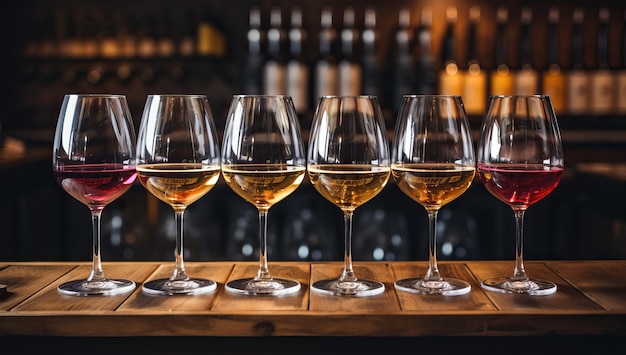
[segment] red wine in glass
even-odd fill
[[[125,193],[132,185],[136,177],[136,172],[134,167],[126,167],[116,164],[88,164],[84,165],[71,165],[58,168],[53,171],[57,181],[64,190],[79,201],[86,205],[104,207]]]
[[[537,165],[496,164],[492,165],[478,164],[478,176],[488,191],[502,201],[510,205],[524,206],[527,207],[539,201],[551,193],[556,187],[561,179],[563,171],[562,167],[545,167]]]
[[[58,290],[61,294],[76,296],[104,295],[108,296],[126,293],[136,289],[134,280],[120,279],[112,279],[105,277],[101,262],[100,229],[101,214],[107,205],[121,196],[131,187],[136,178],[135,158],[136,140],[133,123],[125,95],[95,94],[69,94],[64,96],[55,131],[52,154],[52,171],[59,185],[70,195],[90,209],[92,225],[92,272],[84,279],[70,280],[59,285]]]
[[[477,170],[479,178],[490,193],[512,208],[515,217],[516,231],[516,249],[515,268],[512,277],[496,277],[481,281],[481,287],[489,291],[533,295],[548,295],[556,292],[557,287],[555,283],[544,280],[531,279],[525,273],[523,253],[523,225],[524,215],[529,206],[543,199],[555,189],[562,178],[564,164],[562,142],[556,117],[549,97],[544,95],[491,96],[482,122],[477,151]]]

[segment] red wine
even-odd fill
[[[478,175],[488,191],[502,201],[513,207],[527,207],[541,200],[553,191],[558,184],[562,176],[563,168],[559,167],[545,167],[540,164],[531,165],[525,164],[508,164],[490,165],[478,164]]]
[[[98,207],[102,208],[126,192],[132,185],[136,177],[136,171],[134,167],[124,167],[118,164],[86,164],[84,165],[74,165],[54,168],[54,174],[57,181],[63,189],[76,199],[90,207]]]

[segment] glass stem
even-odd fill
[[[352,257],[351,243],[352,237],[352,229],[353,211],[349,210],[344,212],[344,230],[345,236],[344,259],[344,268],[341,276],[339,281],[356,281],[357,279],[353,270]]]
[[[92,220],[92,234],[93,238],[92,263],[92,269],[90,274],[87,280],[96,282],[105,280],[104,272],[103,271],[101,261],[101,239],[100,228],[101,220],[102,208],[90,209]]]
[[[188,280],[188,276],[185,270],[184,261],[183,234],[184,222],[183,218],[185,210],[185,208],[176,208],[175,206],[174,210],[175,214],[176,234],[175,259],[176,265],[173,273],[169,280],[174,281],[183,281]]]
[[[438,209],[427,209],[429,222],[429,264],[428,269],[424,278],[426,282],[427,281],[441,281],[442,277],[440,275],[437,264],[436,245],[436,239],[437,237],[436,232]]]
[[[513,281],[524,281],[528,280],[524,267],[523,254],[523,240],[524,218],[525,210],[514,209],[516,228],[516,245],[515,266],[514,273],[511,279]]]
[[[257,273],[256,280],[267,280],[271,279],[268,266],[267,253],[267,222],[268,208],[259,208],[259,236],[260,240],[259,249],[259,268]]]

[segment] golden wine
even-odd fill
[[[461,166],[453,164],[392,164],[392,173],[394,180],[403,192],[417,202],[427,208],[438,208],[450,202],[460,196],[468,189],[472,182],[475,174],[475,167],[471,166]]]
[[[343,210],[348,210],[352,211],[357,207],[368,201],[378,194],[384,187],[388,180],[390,172],[389,167],[360,164],[327,164],[325,165],[313,165],[308,168],[309,178],[316,190],[325,198]]]
[[[247,164],[245,165],[231,165],[222,167],[222,172],[226,182],[236,193],[247,201],[258,207],[264,207],[268,208],[286,197],[294,191],[303,181],[306,168],[305,166],[293,166],[282,164]]]
[[[168,163],[164,164],[147,164],[137,166],[138,179],[147,190],[156,197],[174,207],[188,206],[199,199],[211,190],[216,184],[219,178],[220,170],[219,165],[205,165],[197,163]]]

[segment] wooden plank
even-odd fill
[[[569,282],[586,295],[607,310],[616,311],[626,311],[626,262],[622,261],[560,261],[558,262],[549,262],[548,266],[554,270],[557,274]]]
[[[600,307],[582,294],[552,271],[542,262],[527,262],[525,264],[525,269],[528,276],[532,278],[547,280],[554,282],[557,286],[557,292],[551,295],[534,296],[515,294],[509,294],[487,291],[485,293],[499,310],[504,311],[532,311],[538,313],[560,311],[558,312],[579,311],[596,311],[602,309]],[[513,275],[514,265],[514,261],[508,262],[496,261],[498,262],[467,262],[469,269],[475,276],[479,282],[485,279],[502,276],[507,277]]]
[[[308,263],[269,263],[269,273],[274,277],[290,278],[301,282],[301,288],[297,293],[280,296],[252,296],[235,294],[224,291],[218,294],[212,309],[216,311],[227,311],[231,312],[246,311],[261,311],[265,312],[278,311],[305,311],[308,305],[309,283],[310,268]],[[227,281],[241,278],[254,277],[257,273],[258,267],[258,263],[237,263]]]
[[[385,290],[383,294],[375,296],[362,297],[338,296],[322,295],[311,291],[309,310],[314,311],[335,312],[342,311],[346,312],[369,313],[382,313],[399,311],[400,307],[395,292],[393,284],[393,279],[390,271],[386,263],[376,263],[372,262],[367,264],[355,263],[353,266],[354,271],[357,278],[376,280],[382,282],[385,286]],[[343,263],[320,263],[311,265],[311,284],[318,280],[330,278],[337,278],[341,275],[343,268]]]
[[[455,262],[453,263],[438,263],[438,267],[441,275],[444,279],[449,278],[455,278],[468,282],[472,289],[468,294],[456,296],[423,295],[400,291],[396,291],[401,306],[403,310],[416,311],[451,311],[456,310],[463,311],[478,310],[483,311],[496,310],[496,309],[464,263]],[[428,262],[399,262],[391,264],[391,268],[394,276],[394,280],[416,277],[423,277],[427,271],[428,267]]]
[[[145,292],[136,292],[131,295],[126,302],[119,307],[119,311],[139,311],[148,314],[163,311],[202,311],[211,309],[215,298],[217,294],[223,291],[224,284],[235,265],[232,263],[194,263],[186,262],[185,269],[189,277],[207,278],[218,283],[217,290],[204,294],[190,296],[182,295],[163,296],[146,294]],[[158,278],[168,278],[171,276],[175,266],[173,262],[171,264],[165,263],[160,266],[146,281]],[[141,288],[140,284],[137,288]]]
[[[10,310],[24,300],[47,286],[68,272],[76,266],[69,264],[33,265],[23,264],[17,265],[8,265],[0,267],[0,283],[7,286],[6,293],[0,300],[0,310],[5,311]]]
[[[70,296],[64,295],[58,292],[57,287],[64,282],[87,277],[91,269],[91,265],[84,264],[77,267],[67,274],[51,283],[39,293],[16,307],[14,311],[47,311],[68,312],[68,316],[72,312],[89,310],[92,311],[113,311],[132,293],[113,296],[100,296],[86,297]],[[138,286],[157,268],[158,264],[144,263],[108,263],[103,266],[106,277],[113,278],[123,278],[133,280]],[[132,292],[141,292],[140,286]]]

